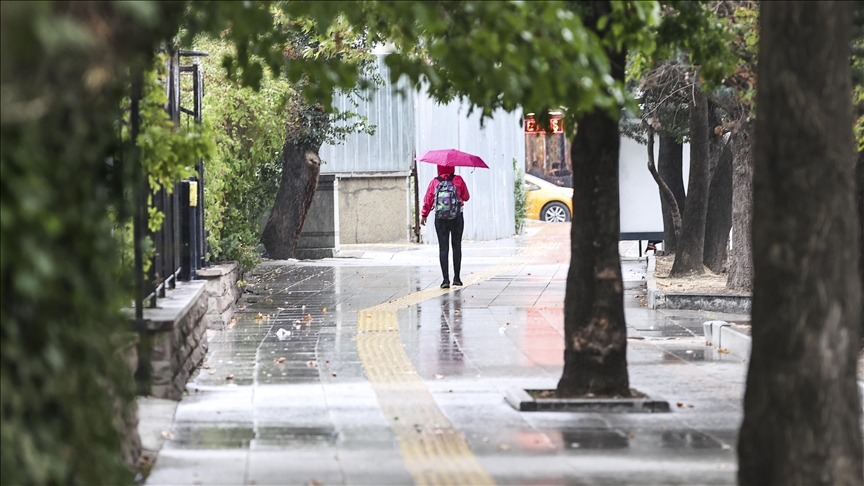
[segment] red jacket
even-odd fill
[[[424,198],[424,202],[421,214],[423,218],[427,217],[433,208],[436,192],[439,182],[438,178],[434,178],[430,183],[428,187]],[[455,175],[452,180],[455,186],[457,193],[457,195],[461,201],[463,206],[465,202],[469,200],[470,196],[465,183],[461,176]],[[446,177],[444,174],[442,177]]]

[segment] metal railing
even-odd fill
[[[195,174],[188,179],[175,182],[171,193],[163,189],[153,193],[140,173],[135,188],[133,213],[136,291],[135,312],[137,321],[143,319],[143,306],[156,307],[158,298],[165,297],[168,290],[174,289],[179,280],[195,280],[197,270],[206,266],[207,245],[204,224],[204,172],[203,161],[199,159],[195,164]],[[203,72],[197,58],[208,54],[204,52],[175,50],[167,62],[168,72],[166,87],[168,102],[165,108],[171,120],[178,125],[182,124],[184,116],[196,124],[202,124]],[[137,136],[140,127],[139,104],[141,93],[140,80],[133,84],[131,108],[131,129],[133,141]],[[165,215],[162,225],[157,231],[149,231],[146,223],[148,196],[152,198],[153,206]],[[181,79],[183,75],[192,75],[192,109],[186,107],[181,104]],[[154,252],[148,270],[144,271],[144,238],[149,236],[154,245]],[[193,57],[192,65],[181,65],[181,58]]]

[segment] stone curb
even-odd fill
[[[750,359],[752,348],[752,336],[732,328],[730,323],[725,321],[709,321],[703,323],[703,326],[706,342],[718,350],[725,349],[731,354],[744,359]],[[862,411],[864,411],[864,382],[859,377],[858,381],[859,395],[861,398]]]
[[[709,321],[703,323],[703,327],[706,340],[706,344],[710,344],[717,349],[726,349],[729,353],[744,359],[749,359],[751,354],[752,346],[752,337],[731,327],[731,323],[724,321]]]
[[[646,271],[647,291],[647,308],[654,309],[696,310],[736,314],[751,314],[752,294],[720,294],[698,293],[668,293],[658,289],[654,276],[656,265],[656,260],[653,255],[648,257],[648,266]]]

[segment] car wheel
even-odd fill
[[[566,205],[560,202],[550,202],[541,210],[541,220],[549,222],[565,222],[570,221],[571,217],[570,211]]]

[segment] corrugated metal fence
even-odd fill
[[[521,113],[499,112],[481,128],[479,112],[468,116],[468,107],[456,102],[445,105],[437,104],[429,98],[418,96],[416,106],[417,129],[416,134],[417,153],[422,154],[425,150],[454,148],[480,156],[491,169],[476,169],[458,168],[457,173],[465,179],[471,198],[465,206],[465,239],[490,240],[511,236],[514,232],[514,180],[513,157],[520,166],[524,165],[524,139],[520,125]],[[437,174],[435,165],[420,163],[418,167],[421,195],[421,201],[427,185]],[[432,224],[423,229],[423,240],[431,244],[437,241]]]
[[[339,94],[334,99],[335,106],[342,111],[351,111],[367,117],[370,124],[377,126],[375,135],[361,134],[350,134],[342,145],[323,145],[319,154],[325,163],[322,167],[322,173],[385,172],[410,171],[414,145],[414,125],[415,121],[414,104],[415,93],[405,88],[406,96],[400,96],[397,92],[397,87],[389,83],[389,74],[383,60],[383,56],[378,56],[378,69],[385,83],[364,99],[354,96]],[[399,83],[400,87],[407,87],[407,83]]]
[[[425,150],[453,148],[480,156],[491,169],[458,169],[457,173],[465,179],[472,199],[465,206],[465,239],[490,240],[508,237],[514,233],[514,179],[513,158],[520,167],[524,167],[525,144],[521,126],[522,112],[497,112],[481,126],[479,112],[469,115],[467,105],[455,101],[445,105],[436,103],[423,93],[410,92],[404,97],[396,93],[396,87],[387,82],[366,100],[359,100],[359,106],[354,106],[346,96],[338,96],[335,102],[338,109],[354,111],[366,116],[378,127],[374,136],[359,134],[350,135],[343,144],[335,146],[329,145],[322,147],[320,156],[327,162],[321,169],[326,173],[387,172],[410,171],[413,154],[421,155]],[[427,185],[436,174],[435,166],[419,162],[418,169],[421,203]],[[432,224],[423,229],[423,240],[427,243],[437,243]],[[390,79],[383,61],[384,56],[379,56],[378,65],[383,78]]]

